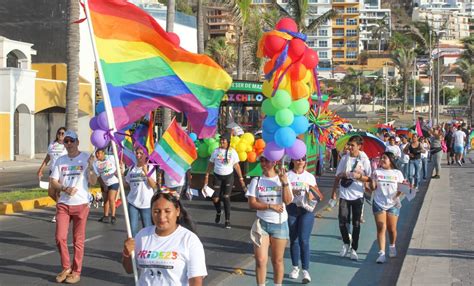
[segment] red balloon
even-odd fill
[[[274,51],[270,49],[268,45],[264,44],[263,49],[264,56],[266,56],[268,58],[273,58],[275,54],[275,52]]]
[[[303,57],[302,62],[306,67],[308,69],[314,69],[318,64],[319,60],[317,52],[312,49],[307,49]]]
[[[272,56],[277,53],[281,52],[284,47],[286,43],[286,40],[278,36],[271,35],[265,37],[265,47],[269,50],[267,51],[272,52],[273,55]]]
[[[264,73],[267,74],[272,70],[276,61],[276,58],[278,57],[273,57],[271,60],[266,62],[263,69]]]
[[[170,41],[171,42],[175,45],[178,46],[180,46],[180,39],[178,35],[176,33],[172,32],[168,32],[167,34]]]
[[[297,81],[303,80],[305,76],[307,71],[306,67],[301,63],[295,63],[290,69],[290,76],[292,80]]]
[[[298,60],[302,57],[305,52],[306,48],[306,45],[304,41],[300,39],[296,38],[290,41],[288,54],[293,61],[297,61]]]
[[[298,31],[298,27],[296,23],[293,19],[286,17],[287,18],[283,18],[278,21],[275,27],[276,30],[282,30],[284,29],[292,32],[296,32]]]

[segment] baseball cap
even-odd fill
[[[77,134],[73,131],[71,130],[67,130],[65,133],[64,138],[67,138],[68,137],[72,139],[77,140],[78,138]]]

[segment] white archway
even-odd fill
[[[6,67],[20,68],[27,69],[28,67],[28,59],[26,55],[21,51],[17,49],[14,49],[7,54],[7,58]]]

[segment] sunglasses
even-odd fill
[[[298,159],[294,160],[294,161],[299,162],[305,162],[306,160],[306,158],[302,158]]]
[[[58,132],[57,135],[64,135],[66,133],[64,132]]]
[[[73,143],[77,140],[71,139],[69,140],[64,140],[64,143],[67,144]]]

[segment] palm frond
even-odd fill
[[[317,18],[311,21],[307,27],[306,26],[303,32],[312,32],[325,23],[329,20],[335,18],[338,14],[336,10],[332,9],[329,10]]]

